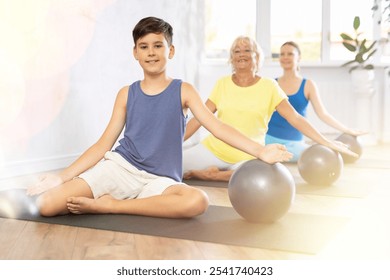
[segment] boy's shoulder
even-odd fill
[[[181,85],[182,92],[183,91],[190,91],[195,90],[194,86],[191,83],[183,81]]]
[[[181,85],[181,95],[182,101],[186,102],[193,99],[194,97],[199,95],[197,91],[193,85],[187,82],[185,82],[183,81]]]
[[[117,94],[117,98],[124,99],[122,100],[127,100],[127,98],[129,91],[130,85],[126,85],[119,89],[119,90]]]
[[[118,94],[121,94],[128,93],[130,86],[131,85],[126,85],[124,86],[120,89]]]

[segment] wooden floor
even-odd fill
[[[48,260],[52,259],[61,260],[97,260],[115,259],[146,260],[201,260],[244,259],[287,260],[291,259],[302,260],[315,259],[342,260],[390,260],[390,145],[365,147],[363,155],[359,162],[365,164],[345,166],[342,176],[349,176],[348,179],[356,178],[356,184],[366,184],[370,190],[367,195],[357,198],[302,194],[297,194],[290,212],[295,213],[303,213],[348,218],[348,223],[322,249],[317,255],[311,255],[299,254],[286,251],[278,251],[226,245],[186,240],[157,237],[136,234],[116,232],[7,219],[0,219],[0,260]],[[226,189],[218,188],[202,187],[209,195],[211,204],[225,206],[230,205]],[[26,177],[12,178],[14,185],[26,184],[32,177]],[[12,179],[0,181],[0,187],[10,183]],[[310,224],[306,229],[310,232]]]

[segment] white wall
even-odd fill
[[[123,86],[143,77],[139,66],[132,56],[132,29],[141,18],[148,16],[158,16],[170,22],[174,29],[174,44],[176,48],[176,54],[168,69],[171,76],[195,83],[198,78],[197,59],[200,55],[200,46],[195,30],[199,30],[201,1],[193,0],[147,0],[82,0],[54,1],[36,0],[32,4],[26,3],[25,12],[20,13],[19,1],[9,1],[8,8],[10,16],[0,20],[0,59],[3,58],[0,68],[0,124],[0,178],[61,168],[67,165],[100,137],[110,117],[117,92]],[[25,44],[25,48],[20,47],[21,43]]]

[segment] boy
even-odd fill
[[[166,71],[167,60],[173,58],[175,50],[172,44],[173,31],[169,23],[154,17],[147,17],[138,22],[133,31],[134,46],[133,55],[143,69],[144,79],[123,88],[118,93],[111,118],[108,125],[100,139],[86,151],[72,164],[58,175],[47,175],[37,184],[26,191],[31,195],[42,193],[37,201],[41,216],[52,216],[70,213],[76,214],[91,213],[116,213],[175,218],[192,217],[202,214],[208,208],[208,197],[203,191],[181,183],[182,171],[182,145],[185,129],[187,112],[189,108],[201,124],[218,138],[237,148],[269,163],[289,160],[291,156],[282,145],[276,144],[265,147],[247,138],[236,130],[219,121],[204,105],[196,90],[189,84],[167,76]],[[119,141],[119,145],[114,151],[110,151],[124,128],[124,137]]]

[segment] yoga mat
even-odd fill
[[[233,208],[228,207],[212,206],[202,215],[191,219],[173,219],[128,215],[91,214],[81,215],[67,215],[48,218],[39,216],[30,204],[35,198],[27,198],[22,195],[25,190],[7,190],[0,193],[0,202],[8,206],[8,210],[0,209],[0,217],[46,223],[124,232],[181,239],[259,248],[287,251],[309,254],[316,254],[339,232],[349,219],[338,217],[289,213],[273,224],[257,224],[249,223],[238,215]]]
[[[365,158],[361,158],[359,159],[353,163],[351,163],[345,164],[346,167],[359,168],[365,168],[384,169],[390,169],[390,160],[388,159],[375,159]]]
[[[296,184],[296,194],[304,194],[326,196],[342,197],[355,198],[361,198],[366,196],[370,193],[370,188],[368,184],[360,183],[358,184],[344,180],[337,181],[329,186],[322,186],[312,185],[305,182],[299,175],[294,175],[294,180]],[[228,182],[211,181],[193,180],[184,180],[183,182],[191,186],[195,186],[223,188],[228,188]]]
[[[184,183],[188,184],[186,185],[195,186],[213,187],[222,188],[227,188],[228,186],[228,182],[222,181],[208,181],[192,179],[187,179],[189,180],[183,180],[183,184]]]
[[[359,172],[357,174],[356,169],[349,169],[348,167],[344,167],[340,176],[337,180],[330,185],[326,186],[317,185],[309,184],[300,176],[297,166],[289,164],[287,167],[293,176],[296,186],[296,194],[303,194],[325,196],[337,197],[356,198],[362,198],[367,196],[371,192],[372,186],[372,180],[371,182],[366,173]]]
[[[315,195],[324,196],[343,197],[350,198],[362,198],[366,196],[370,193],[370,188],[366,185],[361,185],[357,184],[347,185],[342,183],[336,182],[329,186],[324,186],[314,185],[308,184],[302,180],[302,181],[296,183],[296,193],[301,194]]]

